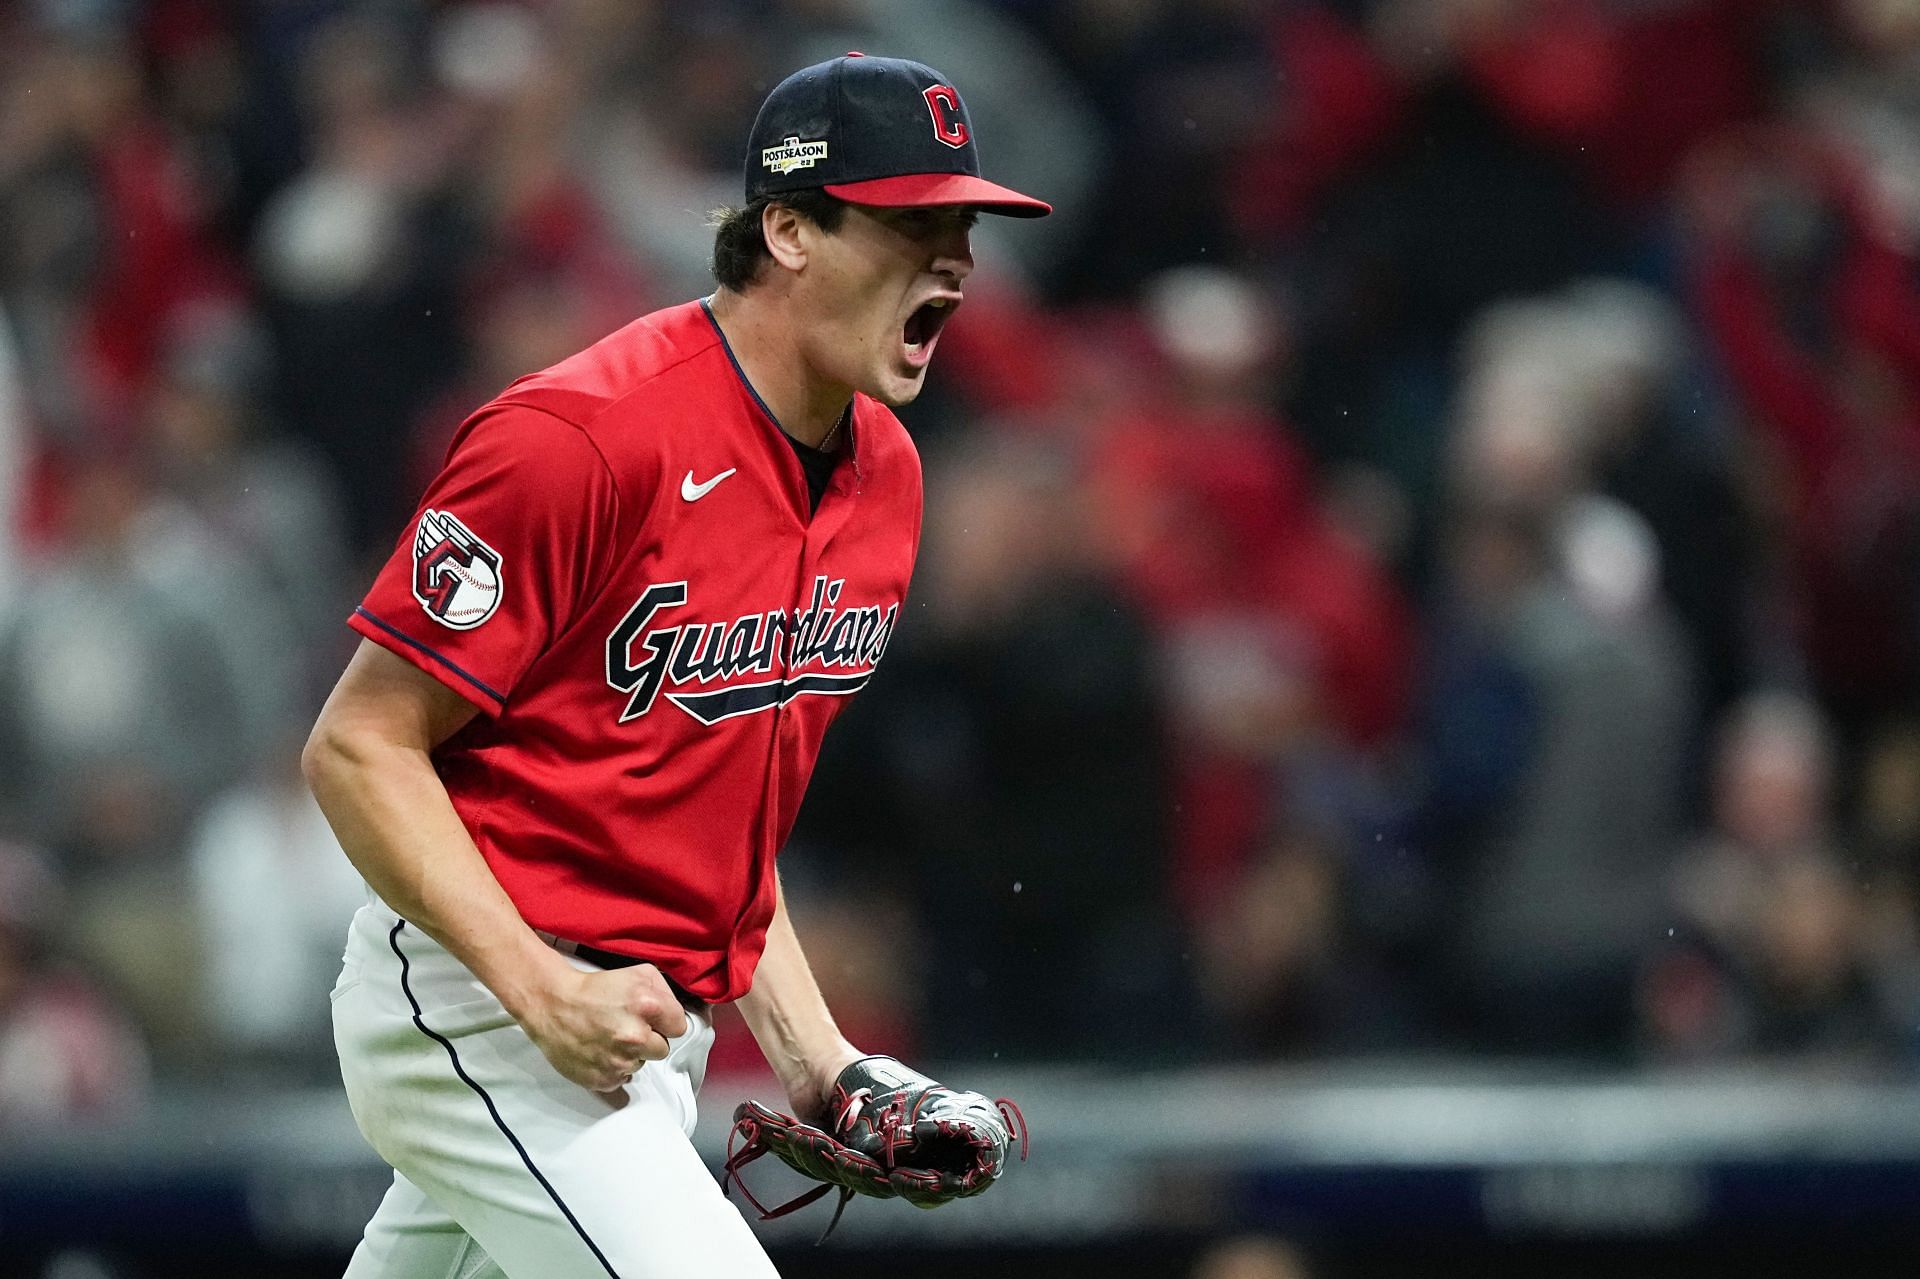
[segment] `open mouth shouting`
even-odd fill
[[[911,312],[902,327],[902,339],[907,365],[917,369],[925,368],[929,361],[941,331],[962,300],[958,294],[943,294],[931,298]]]

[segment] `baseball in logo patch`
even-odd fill
[[[777,175],[784,175],[800,169],[811,168],[827,158],[829,144],[825,140],[803,141],[796,136],[790,136],[777,146],[764,148],[762,154],[762,165]]]
[[[451,514],[428,509],[422,515],[414,543],[413,596],[434,619],[453,629],[464,630],[479,626],[495,613],[503,593],[500,555]]]

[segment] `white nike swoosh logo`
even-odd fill
[[[701,499],[723,480],[736,473],[737,468],[730,468],[703,482],[696,484],[691,470],[684,476],[681,487],[681,495],[685,501],[692,502]]]

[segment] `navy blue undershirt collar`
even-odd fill
[[[731,345],[712,308],[712,295],[700,299],[700,304],[715,332],[738,378],[768,419],[785,434],[792,438],[750,380],[732,349]]]
[[[851,443],[830,453],[805,444],[786,430],[746,374],[712,308],[710,296],[700,299],[700,303],[736,375],[770,422],[774,424],[795,452],[807,482],[811,509],[817,511],[832,473],[840,457],[853,451]],[[841,430],[846,437],[851,437],[853,405],[850,400],[841,420]]]

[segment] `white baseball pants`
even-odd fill
[[[377,901],[357,911],[332,1001],[336,1044],[349,1101],[361,1132],[397,1173],[346,1272],[349,1279],[764,1279],[776,1272],[740,1213],[727,1201],[691,1144],[699,1086],[714,1033],[704,1010],[688,1009],[689,1028],[664,1060],[647,1063],[619,1093],[596,1094],[560,1076],[494,996],[449,952]]]

